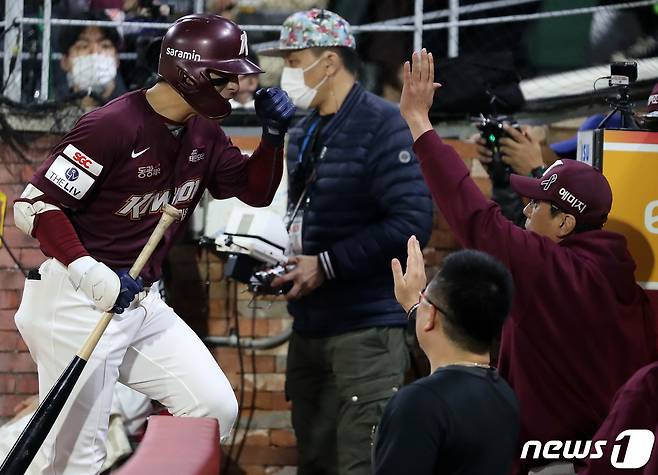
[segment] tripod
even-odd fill
[[[628,85],[618,85],[618,91],[614,99],[610,99],[609,102],[613,108],[601,121],[598,125],[597,129],[605,128],[605,124],[615,113],[619,112],[621,115],[621,123],[620,128],[623,129],[637,130],[639,127],[635,120],[632,109],[632,104]]]

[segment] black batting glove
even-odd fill
[[[286,92],[276,87],[271,87],[258,90],[255,95],[255,111],[263,127],[263,138],[273,145],[278,146],[283,144],[284,137],[293,118],[296,108]]]

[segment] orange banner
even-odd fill
[[[613,194],[613,204],[606,229],[621,233],[627,238],[629,249],[637,265],[636,280],[648,289],[658,290],[658,265],[656,261],[658,254],[658,133],[633,131],[605,130],[603,137],[603,171],[611,186]]]

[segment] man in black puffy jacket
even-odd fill
[[[366,91],[356,80],[359,61],[348,22],[328,10],[315,9],[294,14],[284,22],[279,47],[274,53],[284,57],[282,85],[298,107],[312,111],[290,131],[287,155],[289,179],[289,209],[293,270],[273,284],[294,283],[287,297],[294,324],[288,352],[286,392],[292,403],[292,420],[299,446],[299,474],[370,474],[371,433],[390,397],[400,388],[409,360],[404,338],[405,314],[394,298],[390,265],[392,257],[406,258],[406,240],[414,234],[423,246],[428,242],[432,223],[432,202],[411,148],[412,138],[396,106]]]

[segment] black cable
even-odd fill
[[[228,470],[231,464],[231,459],[237,438],[238,431],[242,416],[244,400],[245,376],[243,354],[243,350],[240,339],[239,321],[237,303],[237,283],[233,282],[232,291],[233,289],[232,295],[234,303],[234,310],[232,311],[235,323],[236,347],[238,356],[240,377],[239,389],[240,391],[240,399],[238,405],[238,414],[235,422],[233,435],[232,439],[223,469],[223,473],[228,473]],[[227,285],[231,287],[231,281],[227,280]],[[246,432],[243,437],[246,437]]]
[[[22,145],[25,146],[22,138],[19,138],[17,133],[11,126],[6,119],[5,115],[0,113],[0,139],[10,147],[14,152],[24,163],[29,164],[32,162],[28,159],[18,145]]]
[[[596,93],[600,92],[596,89],[596,85],[598,81],[605,79],[609,79],[612,77],[610,76],[604,76],[596,79],[593,84],[593,88],[595,93]]]
[[[20,262],[15,256],[11,250],[3,236],[0,233],[0,241],[2,245],[16,265],[25,276],[27,277],[27,272]]]
[[[15,18],[11,25],[6,29],[3,28],[0,32],[0,40],[2,40],[6,34],[14,28],[18,28],[20,25],[18,18]]]
[[[12,55],[10,60],[10,64],[8,69],[8,73],[5,81],[3,81],[0,93],[4,93],[14,71],[22,52],[18,51],[16,55]],[[21,25],[16,17],[10,27],[0,33],[0,40],[12,29]],[[19,37],[22,33],[22,30],[20,28],[18,33]],[[5,51],[5,54],[10,54],[10,51]],[[17,44],[19,44],[19,41],[17,37]]]
[[[241,441],[235,457],[235,461],[239,466],[239,460],[246,441],[246,436],[251,426],[253,419],[255,408],[255,404],[257,392],[257,387],[256,380],[257,376],[256,365],[256,350],[252,348],[251,352],[252,374],[253,376],[251,404],[251,411],[247,420],[244,431],[245,435]],[[256,338],[256,332],[255,328],[256,318],[256,308],[252,306],[251,325],[252,338]]]

